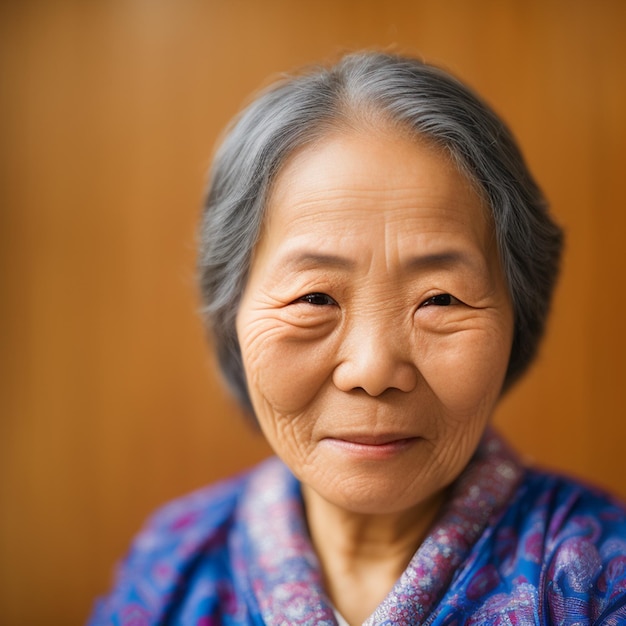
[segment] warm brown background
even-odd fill
[[[193,282],[194,234],[205,169],[220,129],[250,93],[274,73],[355,48],[392,45],[448,67],[482,92],[511,124],[568,234],[568,252],[548,340],[533,372],[503,403],[496,422],[529,458],[583,476],[626,496],[625,331],[626,287],[624,272],[626,109],[626,1],[526,0],[343,0],[143,0],[48,2],[6,0],[0,4],[1,83],[0,87],[2,308],[2,416],[0,427],[0,620],[4,626],[81,624],[95,596],[108,588],[113,565],[146,515],[160,503],[251,464],[267,451],[243,426],[220,390],[204,345]]]

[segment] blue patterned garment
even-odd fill
[[[366,622],[367,626],[397,624],[509,626],[534,624],[581,625],[585,624],[626,625],[626,507],[609,497],[570,480],[524,468],[496,434],[488,432],[469,466],[456,482],[444,510],[393,589]],[[275,626],[336,625],[332,606],[324,592],[318,562],[307,533],[298,482],[278,459],[270,459],[245,475],[198,492],[169,505],[156,514],[136,540],[125,563],[121,566],[115,591],[97,606],[90,626],[119,625],[180,624],[197,626],[263,624]]]

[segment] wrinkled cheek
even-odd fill
[[[481,341],[456,342],[451,338],[442,339],[427,352],[433,356],[425,360],[422,370],[422,374],[434,393],[447,410],[447,414],[456,419],[463,420],[474,418],[488,418],[493,410],[499,396],[508,362],[507,340],[503,336],[500,344],[496,337],[485,337]]]
[[[271,410],[277,413],[289,415],[298,413],[311,402],[328,376],[328,357],[323,350],[316,350],[299,342],[289,341],[284,342],[270,341],[256,346],[252,346],[248,353],[244,352],[244,363],[249,390],[256,410]]]

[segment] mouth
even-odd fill
[[[337,440],[360,445],[379,446],[414,438],[416,437],[407,437],[406,435],[390,433],[390,434],[375,435],[369,434],[359,434],[335,437]]]
[[[323,444],[328,445],[344,453],[357,456],[382,459],[387,458],[401,453],[418,441],[420,437],[409,437],[401,435],[392,434],[382,435],[367,435],[352,435],[343,437],[328,437],[321,441]]]

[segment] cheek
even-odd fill
[[[289,415],[300,413],[315,397],[323,385],[330,377],[333,365],[332,358],[334,350],[332,339],[328,337],[322,340],[313,341],[298,337],[298,333],[276,320],[264,319],[241,325],[240,342],[244,366],[249,390],[255,410],[260,411],[269,409],[275,413]]]
[[[466,419],[470,417],[488,417],[498,399],[508,364],[510,349],[510,339],[506,329],[496,327],[462,331],[449,336],[425,338],[421,370],[425,380],[447,410],[446,413],[457,419]]]

